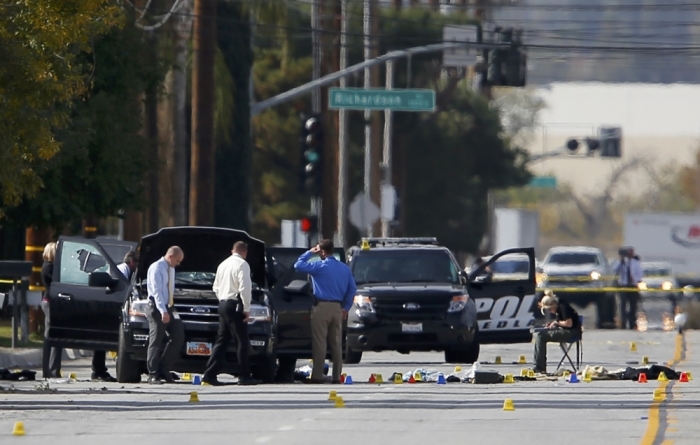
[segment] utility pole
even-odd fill
[[[364,120],[365,126],[364,130],[365,140],[364,165],[364,192],[367,197],[371,197],[371,181],[372,167],[371,163],[372,159],[371,129],[370,125],[371,113],[369,109],[364,109]],[[364,60],[367,61],[371,58],[371,42],[370,38],[371,30],[371,22],[372,0],[364,0],[363,17],[364,51]],[[366,67],[364,71],[364,88],[367,89],[371,87],[370,67]],[[373,236],[373,230],[371,226],[367,228],[367,236]]]
[[[392,186],[392,135],[393,113],[391,109],[385,109],[384,132],[383,163],[382,164],[384,177],[382,186],[387,188]],[[394,60],[389,60],[386,64],[386,89],[389,90],[393,89],[393,82]],[[391,226],[392,220],[382,217],[381,224],[381,229],[382,237],[387,237],[391,236]],[[382,193],[382,207],[395,204],[392,202],[384,202],[384,193]],[[386,209],[382,208],[383,212]]]
[[[214,186],[215,182],[214,123],[214,72],[216,41],[216,0],[195,0],[194,15],[193,49],[194,53],[192,80],[192,109],[191,166],[189,220],[190,225],[201,226],[214,225]]]
[[[338,155],[338,186],[337,209],[337,244],[341,247],[346,247],[347,243],[346,239],[347,219],[346,213],[348,191],[347,193],[348,172],[347,163],[348,159],[347,152],[347,135],[346,135],[348,123],[347,114],[347,110],[339,109],[339,121],[338,142],[339,146]],[[348,61],[347,52],[348,12],[348,0],[341,0],[341,25],[340,48],[340,70],[346,70]],[[347,84],[346,77],[340,78],[340,88],[346,88]]]
[[[320,25],[320,4],[321,0],[312,0],[311,9],[312,45],[312,80],[318,80],[321,76],[322,53],[321,48]],[[321,230],[323,222],[321,217],[322,211],[322,199],[319,197],[312,197],[310,203],[311,215],[315,215],[317,219],[318,234]],[[318,116],[321,112],[321,104],[322,92],[320,87],[312,90],[312,113]],[[309,239],[311,245],[315,244],[315,240]]]
[[[371,125],[371,158],[370,162],[371,168],[371,183],[370,187],[371,191],[370,198],[375,204],[379,206],[381,201],[380,190],[380,165],[382,161],[382,154],[380,149],[382,142],[382,124],[381,120],[382,112],[377,110],[372,112]],[[379,37],[380,33],[379,24],[379,0],[372,0],[370,13],[371,17],[371,57],[375,58],[379,56]],[[371,69],[371,87],[380,87],[380,66],[378,65]],[[372,228],[372,233],[381,233],[381,224],[378,220]]]

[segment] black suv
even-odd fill
[[[148,308],[146,278],[148,266],[164,255],[170,245],[178,245],[184,250],[185,258],[175,273],[175,316],[181,318],[185,331],[185,343],[173,370],[180,372],[202,372],[209,356],[218,330],[218,300],[211,289],[218,264],[230,255],[233,244],[238,240],[248,243],[247,261],[250,265],[253,284],[253,293],[249,326],[251,368],[255,377],[266,382],[273,382],[276,371],[276,316],[266,284],[266,256],[264,243],[241,231],[229,229],[201,227],[175,227],[163,229],[142,239],[139,247],[140,255],[139,267],[129,283],[116,268],[116,263],[99,240],[60,237],[57,249],[56,265],[50,290],[52,327],[49,340],[52,345],[76,348],[114,350],[118,351],[117,366],[117,378],[120,383],[139,382],[146,371],[145,363],[148,340],[148,322],[144,313]],[[236,348],[235,340],[226,351],[226,367],[221,371],[236,375],[239,371],[235,354]]]
[[[518,280],[487,282],[470,280],[447,248],[439,246],[435,238],[370,238],[362,241],[362,247],[353,247],[349,253],[349,263],[356,281],[358,290],[348,317],[346,355],[346,363],[360,363],[363,351],[395,350],[401,353],[437,350],[445,352],[445,361],[449,363],[472,363],[478,359],[480,348],[479,323],[475,299],[496,299],[503,296],[522,296],[535,294],[534,249],[512,249],[495,255],[479,269],[474,271],[474,276],[503,255],[515,253],[526,253],[530,262],[530,274]]]

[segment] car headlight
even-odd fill
[[[644,282],[640,282],[639,284],[638,282],[637,288],[640,290],[647,290],[648,288],[647,284]]]
[[[590,278],[593,280],[598,280],[601,278],[601,274],[597,271],[592,271],[590,275]]]
[[[361,311],[374,313],[375,311],[370,297],[359,295],[355,295],[353,302],[358,308]]]
[[[673,283],[669,281],[666,281],[662,283],[661,287],[662,289],[667,291],[673,289]]]
[[[251,324],[257,322],[269,322],[271,319],[270,311],[268,307],[260,305],[256,305],[252,304],[250,308],[248,324]]]
[[[146,315],[151,310],[149,300],[135,300],[131,302],[129,309],[129,316],[142,316],[146,317]]]
[[[466,306],[468,299],[468,295],[461,295],[452,297],[448,311],[449,312],[458,312],[463,310]]]

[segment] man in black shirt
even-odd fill
[[[556,316],[556,320],[551,322],[546,325],[547,330],[538,331],[535,335],[535,346],[534,353],[535,365],[534,372],[546,373],[546,364],[547,342],[554,342],[558,343],[565,342],[580,334],[581,330],[579,315],[567,302],[560,302],[551,290],[546,290],[544,296],[539,304],[543,314],[547,311]]]

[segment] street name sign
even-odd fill
[[[341,88],[329,88],[329,109],[341,109],[339,108],[360,110],[369,109],[403,111],[412,111],[416,112],[425,111],[433,111],[435,108],[435,91],[426,89],[393,89],[389,90],[383,89]]]

